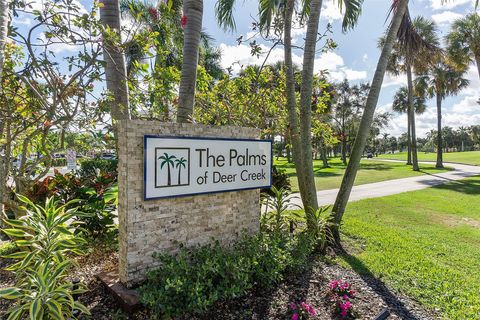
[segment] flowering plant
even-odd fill
[[[355,292],[352,288],[351,284],[346,281],[338,280],[334,280],[329,283],[330,294],[330,301],[335,303],[335,309],[338,314],[343,318],[347,317],[347,316],[352,314],[353,305],[350,300],[355,297]]]
[[[290,305],[291,316],[291,320],[302,320],[314,318],[316,315],[316,311],[313,307],[313,306],[305,302],[300,302],[302,303],[298,304],[292,302]]]

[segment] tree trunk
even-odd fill
[[[344,133],[341,142],[341,159],[344,165],[347,165],[346,156],[346,143],[345,136]]]
[[[314,62],[315,58],[318,33],[318,27],[322,4],[322,0],[312,0],[310,4],[310,13],[307,25],[307,30],[305,40],[303,62],[302,79],[300,97],[300,128],[302,158],[302,169],[304,172],[303,182],[299,181],[299,185],[304,184],[304,194],[302,194],[302,200],[305,210],[317,211],[318,205],[313,167],[312,150],[311,125],[311,108],[313,85]]]
[[[2,80],[4,60],[4,50],[8,37],[9,15],[9,4],[8,0],[0,0],[0,93],[2,89]]]
[[[355,179],[360,163],[361,158],[369,133],[385,73],[389,58],[403,17],[406,11],[408,4],[408,0],[399,0],[398,4],[393,17],[377,66],[369,93],[366,102],[364,111],[352,151],[350,159],[343,177],[341,185],[334,205],[332,211],[336,225],[332,229],[333,235],[337,244],[340,245],[340,237],[339,228]]]
[[[287,106],[289,121],[289,134],[290,144],[293,150],[293,159],[295,166],[300,192],[304,206],[306,204],[304,198],[305,190],[303,182],[304,172],[303,168],[299,123],[296,105],[295,84],[294,72],[292,58],[291,35],[292,17],[294,9],[294,0],[288,0],[286,10],[285,8],[284,37],[284,46],[286,83]],[[289,150],[287,150],[287,160],[289,157]]]
[[[408,118],[410,119],[411,131],[411,151],[413,170],[415,171],[419,171],[417,151],[416,133],[415,122],[415,109],[413,103],[413,87],[412,70],[411,65],[407,62],[406,68],[407,73],[408,93]]]
[[[186,122],[190,122],[193,112],[195,93],[200,39],[202,26],[203,4],[203,0],[184,0],[184,15],[187,19],[184,29],[184,40],[183,55],[179,93],[179,102],[177,114],[177,122],[181,123]]]
[[[118,120],[129,119],[129,97],[126,70],[125,58],[121,48],[116,44],[108,39],[104,39],[104,57],[106,65],[105,68],[105,73],[107,90],[113,95],[113,101],[111,105],[111,114],[112,122],[114,123]],[[107,28],[115,32],[120,37],[121,28],[119,3],[118,0],[104,0],[103,2],[104,6],[100,8],[100,19],[105,28]]]
[[[324,140],[325,139],[321,138],[320,143],[320,154],[323,164],[323,168],[327,168],[329,167],[327,155],[327,152]]]
[[[409,108],[407,105],[407,128],[408,126],[407,133],[407,165],[412,165],[411,145],[411,123],[409,115]]]
[[[441,96],[437,93],[436,97],[437,113],[437,153],[436,168],[443,168],[443,147],[442,128],[442,112],[441,108],[442,100]]]
[[[478,72],[479,77],[480,79],[480,55],[475,55],[475,60]]]

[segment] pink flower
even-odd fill
[[[346,310],[342,310],[340,314],[342,317],[346,317],[347,315],[347,311]]]
[[[291,320],[298,320],[299,318],[298,314],[297,313],[293,313],[295,314],[292,314]]]
[[[338,284],[338,280],[334,280],[329,283],[329,287],[332,289],[335,289],[336,288]]]
[[[343,300],[344,300],[348,301],[350,298],[348,295],[344,295],[342,296]]]
[[[296,308],[296,307],[295,303],[290,303],[290,308],[291,310],[295,310]]]

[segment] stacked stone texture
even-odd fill
[[[251,128],[209,126],[192,124],[163,123],[155,121],[123,120],[118,123],[119,162],[118,167],[119,201],[118,205],[119,225],[119,276],[121,281],[129,287],[142,281],[149,269],[158,266],[158,262],[152,257],[153,252],[175,253],[181,244],[189,246],[205,244],[217,240],[226,245],[243,233],[256,233],[259,228],[259,190],[246,190],[150,200],[143,200],[144,188],[144,135],[192,137],[255,138],[259,137],[259,130]]]

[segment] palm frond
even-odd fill
[[[344,33],[355,26],[362,11],[363,0],[338,0],[340,10],[343,11],[343,7],[345,8],[345,12],[343,16],[342,29]]]
[[[215,13],[217,20],[218,24],[225,30],[231,30],[236,31],[236,25],[235,20],[233,16],[233,12],[235,0],[218,0],[215,5]]]

